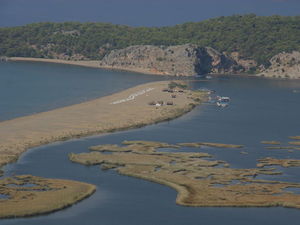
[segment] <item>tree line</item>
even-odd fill
[[[53,23],[48,22],[42,23],[36,23],[23,26],[13,27],[6,27],[0,28],[0,56],[13,56],[53,58],[59,54],[63,54],[67,56],[81,55],[86,59],[101,59],[105,54],[114,49],[124,48],[133,45],[166,45],[166,46],[190,43],[196,44],[202,47],[210,46],[221,52],[239,52],[244,58],[256,60],[259,64],[263,64],[267,65],[270,58],[276,54],[285,51],[300,50],[300,16],[289,17],[281,16],[275,16],[263,17],[252,14],[246,15],[237,15],[225,17],[220,17],[199,22],[190,22],[178,25],[165,27],[132,27],[124,25],[116,25],[108,23],[83,23],[75,22]]]

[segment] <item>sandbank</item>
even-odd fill
[[[6,121],[0,122],[0,166],[17,160],[20,155],[29,148],[44,145],[53,142],[86,136],[111,132],[140,127],[172,119],[180,116],[188,112],[207,97],[207,92],[195,92],[188,90],[172,93],[162,91],[168,88],[169,82],[166,81],[145,84],[134,87],[115,94],[86,102],[49,111],[18,118]],[[163,101],[165,105],[150,105],[149,102]],[[173,105],[166,105],[171,102]]]

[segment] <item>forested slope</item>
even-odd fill
[[[267,65],[272,56],[284,51],[300,50],[300,16],[292,17],[274,16],[266,17],[262,17],[252,14],[242,16],[238,15],[226,17],[221,17],[200,22],[192,22],[174,26],[166,27],[133,27],[103,23],[80,23],[76,22],[54,23],[37,23],[19,27],[0,28],[0,56],[15,56],[34,57],[55,58],[84,59],[100,59],[111,50],[123,48],[133,45],[174,45],[190,43],[199,45],[201,47],[209,46],[219,51],[228,53],[237,52],[245,59],[253,59],[259,64],[263,64]]]

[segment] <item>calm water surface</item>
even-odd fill
[[[0,121],[43,111],[46,111],[60,107],[77,103],[111,94],[124,89],[143,83],[165,79],[164,77],[146,75],[123,72],[110,71],[98,69],[64,65],[46,63],[10,62],[0,62]]]
[[[44,177],[72,179],[96,184],[98,189],[94,195],[78,204],[64,210],[47,215],[33,218],[0,220],[0,224],[27,224],[38,225],[67,224],[132,225],[214,225],[218,224],[245,225],[261,224],[268,225],[278,225],[285,224],[289,221],[295,224],[300,220],[300,211],[295,209],[277,208],[203,208],[183,207],[175,204],[176,192],[168,187],[146,181],[119,175],[112,171],[101,171],[98,166],[88,167],[69,162],[67,156],[71,152],[78,153],[88,151],[88,146],[102,144],[119,144],[124,140],[145,140],[162,141],[172,143],[201,141],[242,144],[246,146],[242,151],[248,151],[248,155],[241,154],[239,150],[205,148],[200,150],[212,154],[217,159],[226,160],[235,168],[248,168],[255,167],[257,158],[269,156],[284,158],[300,158],[300,150],[289,154],[286,150],[270,151],[265,150],[259,142],[263,140],[275,140],[287,142],[290,135],[300,135],[299,119],[300,111],[300,93],[292,91],[300,89],[300,81],[284,81],[247,78],[221,78],[206,82],[190,82],[193,88],[205,87],[216,90],[218,94],[231,97],[232,101],[228,108],[220,109],[213,105],[202,105],[190,113],[176,120],[135,130],[57,143],[33,149],[24,154],[17,163],[7,166],[5,170],[6,175],[19,174],[31,174]],[[299,168],[279,169],[285,173],[279,176],[265,176],[264,179],[275,179],[300,182]]]

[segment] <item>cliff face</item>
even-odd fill
[[[300,78],[300,52],[285,53],[281,53],[275,56],[270,61],[271,65],[267,70],[263,66],[259,66],[255,60],[243,58],[238,52],[226,53],[221,53],[210,47],[201,48],[196,45],[190,44],[183,45],[172,46],[168,47],[164,46],[140,45],[132,46],[124,49],[114,50],[107,54],[100,62],[100,66],[105,68],[130,70],[139,72],[164,75],[187,76],[191,76],[197,74],[231,74],[250,73],[255,74],[255,72],[260,71],[259,76],[283,78]]]
[[[147,45],[139,45],[135,46],[131,46],[127,48],[118,50],[113,50],[101,60],[100,65],[115,68],[122,68],[132,70],[138,69],[143,70],[148,73],[170,75],[187,76],[197,74],[196,67],[197,69],[197,65],[201,64],[200,59],[198,56],[199,50],[196,46],[192,45],[184,45],[167,47],[161,46],[162,47]]]
[[[300,52],[296,51],[291,52],[293,53],[285,53],[285,52],[278,54],[273,57],[272,57],[270,61],[271,65],[269,68],[264,70],[259,74],[258,75],[266,77],[279,78],[286,78],[299,79],[300,77]]]
[[[197,74],[220,73],[230,73],[235,72],[236,62],[229,57],[211,48],[201,48],[192,44],[186,44],[184,45],[171,46],[169,47],[161,46],[141,45],[133,46],[123,49],[117,50],[113,50],[100,61],[100,66],[115,69],[122,69],[139,71],[143,71],[149,73],[166,75],[189,76]]]
[[[225,54],[221,53],[214,49],[210,47],[206,47],[205,50],[207,54],[208,60],[208,65],[210,69],[209,69],[208,73],[219,74],[225,74],[232,73],[236,73],[238,69],[237,64],[233,59]]]

